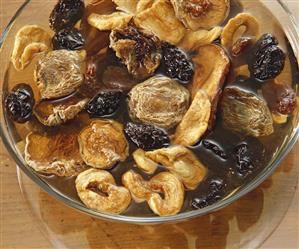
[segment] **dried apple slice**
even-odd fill
[[[132,153],[135,162],[138,168],[142,169],[142,170],[148,174],[153,174],[156,170],[158,166],[158,164],[147,157],[145,155],[145,151],[141,149],[138,149]]]

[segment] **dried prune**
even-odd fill
[[[237,162],[237,173],[242,176],[245,177],[250,174],[251,174],[254,168],[254,166],[249,154],[249,149],[247,144],[245,143],[241,143],[235,147],[235,152],[234,150],[236,160]]]
[[[125,128],[125,132],[126,134],[137,147],[146,150],[150,150],[157,149],[168,146],[170,142],[169,138],[166,132],[163,130],[152,125],[137,124],[130,122],[128,122]]]
[[[8,116],[14,121],[18,122],[19,123],[23,123],[27,121],[31,118],[34,104],[35,104],[34,95],[31,87],[24,83],[22,83],[15,86],[10,94],[8,94],[5,100],[5,105]]]
[[[227,129],[247,135],[251,135],[255,137],[266,136],[272,134],[274,130],[272,117],[269,109],[265,101],[252,92],[248,92],[236,87],[230,87],[224,89],[221,103],[221,114],[222,118],[223,126]]]
[[[85,5],[84,6],[84,1],[80,0],[59,0],[52,11],[49,20],[50,28],[57,32],[65,28],[69,28],[73,27],[76,23],[77,21],[81,19],[84,13]]]
[[[82,49],[84,46],[85,41],[81,33],[77,29],[73,28],[71,29],[63,29],[56,33],[52,39],[53,47],[56,51],[58,49],[77,50]]]
[[[285,64],[285,55],[283,51],[277,46],[278,42],[276,38],[271,34],[264,34],[257,42],[254,47],[252,60],[249,64],[249,69],[251,73],[255,78],[263,81],[265,80],[272,79],[279,75],[283,69]]]
[[[286,85],[271,83],[267,83],[262,86],[262,90],[263,96],[267,102],[268,105],[271,111],[275,113],[286,115],[292,113],[296,107],[296,94],[295,92],[290,86]]]
[[[222,158],[223,159],[227,159],[227,156],[225,152],[217,145],[207,140],[203,140],[202,142],[203,146],[209,150],[210,150],[218,156]]]
[[[189,61],[186,54],[181,50],[177,47],[168,43],[165,42],[162,46],[163,54],[163,65],[165,72],[165,74],[171,78],[175,78],[183,82],[187,83],[192,79],[194,72],[193,64]]]
[[[120,91],[104,91],[99,93],[88,103],[87,107],[87,111],[91,116],[95,117],[99,117],[113,114],[117,109],[119,106],[122,94]]]

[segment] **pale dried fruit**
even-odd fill
[[[30,62],[35,54],[46,51],[51,50],[51,36],[47,32],[47,31],[40,27],[36,25],[26,25],[19,30],[16,35],[11,60],[16,70],[23,70]]]
[[[254,94],[240,89],[236,87],[231,87],[224,90],[222,99],[221,104],[221,113],[223,125],[227,129],[247,135],[251,135],[255,137],[271,135],[274,131],[272,117],[270,112],[265,101]]]
[[[174,8],[177,18],[183,22],[186,27],[193,30],[197,30],[201,28],[209,29],[213,27],[221,24],[225,20],[229,13],[230,9],[230,0],[170,0]]]
[[[139,31],[133,26],[129,26],[123,29],[113,30],[110,35],[110,46],[115,52],[117,57],[121,59],[124,64],[126,65],[129,72],[131,74],[138,79],[144,79],[150,77],[155,71],[159,67],[162,56],[161,53],[161,47],[160,40],[155,36],[151,34],[143,33]]]
[[[135,14],[140,12],[148,8],[153,4],[154,0],[141,0],[143,1],[137,0],[111,0],[117,5],[117,9],[128,13]]]
[[[104,169],[110,168],[120,161],[123,161],[127,158],[129,151],[128,152],[129,147],[127,141],[123,132],[123,126],[119,123],[112,120],[99,119],[94,121],[80,132],[78,139],[80,147],[80,151],[82,158],[86,164],[95,168]]]
[[[43,101],[37,104],[34,109],[34,113],[38,120],[43,124],[47,126],[56,126],[64,123],[75,118],[85,107],[89,100],[88,98],[79,98],[76,96],[72,96],[72,97],[53,102],[54,101]]]
[[[179,47],[184,49],[188,51],[192,50],[196,50],[198,47],[212,43],[215,40],[220,36],[222,31],[222,27],[218,26],[217,26],[210,30],[201,29],[196,31],[189,30],[185,35],[181,42],[179,43]]]
[[[150,31],[162,40],[168,42],[172,44],[177,44],[183,37],[185,33],[185,29],[181,22],[176,18],[174,11],[170,3],[166,0],[157,0],[151,7],[137,14],[134,18],[134,22],[139,28]]]
[[[109,172],[103,170],[93,169],[89,169],[79,174],[76,179],[76,188],[78,195],[83,203],[88,207],[102,212],[106,212],[118,214],[123,212],[127,209],[131,202],[131,197],[130,192],[126,188],[121,186],[117,186],[113,177]]]
[[[195,73],[191,87],[192,98],[194,98],[196,94],[199,89],[205,90],[209,96],[212,102],[216,96],[217,97],[221,91],[224,82],[227,74],[228,74],[230,65],[230,61],[225,52],[222,48],[218,46],[213,44],[209,44],[198,48],[195,55],[192,60],[195,68]]]
[[[201,181],[202,181],[206,174],[206,169],[205,167],[190,150],[182,146],[172,146],[172,147],[160,149],[152,151],[146,152],[145,156],[167,168],[170,172],[177,176],[183,183],[186,188],[192,190],[196,188]]]
[[[234,41],[235,35],[237,32],[241,27],[245,27],[245,30],[241,36],[242,37],[249,37],[254,38],[258,35],[259,31],[259,24],[256,18],[250,14],[248,13],[241,13],[236,16],[235,17],[230,19],[229,21],[223,29],[221,36],[221,43],[224,47],[229,48],[230,48],[234,45]]]
[[[107,30],[111,30],[123,28],[129,23],[133,16],[129,14],[122,12],[114,12],[114,13],[106,15],[101,15],[94,13],[90,14],[88,18],[88,23],[92,26],[102,31]]]
[[[251,44],[252,39],[248,37],[241,37],[234,43],[231,49],[231,52],[232,56],[237,57],[245,51]]]
[[[58,133],[53,135],[47,135],[36,133],[30,133],[26,138],[25,155],[25,159],[26,163],[36,171],[47,174],[54,174],[58,176],[72,176],[76,175],[81,172],[87,168],[80,155],[79,149],[79,145],[77,139],[77,132],[72,132],[62,131]]]
[[[206,92],[202,90],[198,90],[198,91],[189,108],[182,120],[180,124],[177,126],[176,131],[174,137],[174,143],[186,146],[191,146],[198,142],[203,135],[207,130],[211,112],[211,103],[208,96]]]
[[[180,122],[189,107],[189,94],[188,90],[172,79],[162,76],[155,76],[136,86],[130,91],[128,106],[130,115],[133,120],[140,121],[144,123],[159,126],[165,128],[172,128]]]
[[[172,174],[168,172],[164,172],[160,173],[153,177],[148,181],[146,181],[138,174],[133,171],[127,171],[122,177],[122,182],[130,191],[134,200],[137,202],[141,202],[146,201],[151,209],[154,213],[160,216],[165,216],[174,215],[178,213],[181,209],[183,205],[184,199],[184,188],[182,184],[177,177]],[[161,197],[159,193],[163,194],[163,198]]]
[[[83,55],[78,52],[74,51],[62,50],[56,50],[47,53],[37,62],[36,67],[34,73],[34,79],[40,91],[42,99],[49,99],[63,97],[68,95],[73,92],[83,83],[84,77],[81,71],[81,64],[85,58],[84,53]]]
[[[138,150],[134,151],[132,155],[137,166],[137,167],[141,169],[148,174],[153,174],[156,170],[158,166],[158,164],[147,157],[145,155],[145,151],[141,149],[136,149]]]

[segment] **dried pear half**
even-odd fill
[[[42,101],[36,105],[34,109],[34,113],[38,120],[43,124],[47,126],[56,126],[64,123],[70,120],[75,118],[85,107],[89,100],[88,98],[84,98],[74,95],[65,99],[54,101]]]
[[[172,44],[177,44],[183,37],[185,33],[185,28],[181,22],[176,18],[174,11],[170,3],[166,0],[156,0],[152,6],[137,14],[133,19],[136,26],[142,29],[150,31],[162,40],[168,42]]]
[[[123,132],[123,126],[119,123],[115,121],[111,120],[101,119],[97,119],[81,131],[78,137],[80,148],[80,152],[83,159],[86,164],[95,168],[104,169],[110,168],[120,161],[124,161],[127,157],[129,152],[129,147],[127,141]]]
[[[198,185],[204,178],[206,174],[206,170],[205,166],[201,163],[193,153],[193,152],[186,148],[178,145],[179,146],[174,146],[147,152],[144,154],[152,160],[164,166],[171,172],[179,178],[187,189],[191,190],[195,189]]]
[[[24,69],[28,65],[35,54],[46,51],[51,50],[51,37],[49,33],[45,30],[43,28],[36,25],[26,25],[19,30],[16,35],[11,60],[16,70],[20,71]]]
[[[73,92],[83,83],[84,77],[81,71],[81,65],[85,58],[85,53],[78,52],[74,51],[62,50],[54,50],[56,51],[51,51],[46,54],[37,62],[36,67],[34,73],[34,79],[40,91],[41,97],[43,99],[50,99],[62,97],[69,95]]]
[[[274,132],[272,116],[266,102],[262,99],[253,93],[242,90],[236,87],[230,87],[224,89],[222,98],[221,103],[221,113],[223,126],[227,129],[246,135],[250,135],[255,137],[271,135]]]
[[[137,85],[130,91],[128,105],[130,117],[134,120],[147,124],[151,124],[168,129],[173,127],[181,121],[189,106],[189,91],[184,87],[175,81],[167,77],[161,76],[155,76]]]
[[[26,139],[25,152],[25,159],[26,163],[36,171],[47,174],[53,174],[59,176],[74,176],[78,174],[87,168],[86,164],[84,162],[81,157],[79,150],[79,145],[77,139],[77,132],[60,132],[53,135],[47,135],[34,132],[27,135]]]
[[[186,146],[191,146],[198,142],[207,130],[209,122],[211,111],[211,103],[207,94],[204,90],[198,90],[198,91],[189,108],[182,120],[180,124],[177,126],[176,131],[174,137],[174,143]]]
[[[174,8],[177,18],[182,21],[183,24],[188,28],[192,30],[197,30],[200,28],[209,29],[215,26],[219,25],[224,22],[228,15],[230,10],[230,0],[170,0]]]

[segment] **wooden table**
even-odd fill
[[[169,231],[168,226],[142,228],[135,225],[118,224],[100,221],[82,215],[58,202],[31,183],[28,179],[24,179],[25,187],[31,187],[39,197],[39,203],[42,208],[41,215],[43,220],[52,231],[68,241],[68,246],[74,248],[166,248],[177,249],[190,248],[226,248],[229,243],[228,233],[237,236],[238,232],[228,231],[227,225],[237,221],[239,229],[243,232],[254,228],[261,215],[262,211],[250,213],[250,210],[258,210],[258,206],[264,201],[259,196],[263,193],[276,181],[276,176],[282,172],[286,174],[283,185],[288,185],[288,173],[298,174],[298,159],[299,145],[298,143],[272,178],[268,179],[263,185],[234,204],[227,208],[208,217],[213,220],[209,221],[204,218],[199,219],[191,224],[183,225],[170,225],[173,231]],[[16,173],[16,166],[0,142],[0,204],[1,210],[0,230],[0,248],[6,249],[11,248],[21,249],[26,248],[54,248],[48,237],[49,233],[43,232],[44,227],[37,226],[35,219],[20,191]],[[299,232],[298,227],[299,222],[298,213],[298,189],[285,218],[268,240],[260,248],[299,248],[298,236]],[[0,28],[1,32],[23,0],[0,0]],[[295,185],[292,183],[290,188],[283,189],[284,193],[276,192],[282,195],[281,200],[290,200],[294,192]],[[204,227],[205,222],[211,223],[211,230],[199,229],[203,239],[195,245],[195,233],[200,226]],[[88,241],[86,247],[82,246],[81,236],[83,232]],[[293,9],[298,7],[297,1],[291,1]],[[234,217],[230,217],[231,211],[241,215]],[[64,248],[56,241],[56,248]],[[271,193],[270,198],[275,200],[275,193]],[[209,236],[216,241],[211,244]],[[152,241],[149,237],[154,237]],[[186,231],[190,228],[190,232]]]

